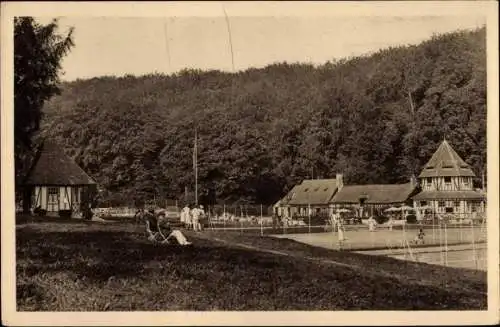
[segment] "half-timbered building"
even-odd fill
[[[421,189],[420,193],[413,197],[414,207],[429,207],[436,213],[444,214],[467,215],[484,212],[485,194],[474,189],[473,184],[474,173],[470,167],[456,152],[445,139],[424,167],[419,177]]]
[[[62,147],[55,143],[56,142],[45,140],[39,149],[32,166],[25,180],[24,187],[27,194],[27,199],[30,203],[31,212],[35,209],[46,211],[48,216],[56,216],[65,213],[74,216],[80,216],[82,212],[82,208],[90,202],[90,198],[96,190],[96,182],[86,173],[68,156],[63,151]]]

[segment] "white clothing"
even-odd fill
[[[342,242],[346,240],[345,236],[344,235],[343,228],[339,226],[338,233],[338,238],[339,242]]]
[[[188,207],[184,207],[181,211],[181,222],[185,223],[189,223],[189,209]]]
[[[177,242],[181,245],[190,245],[191,243],[192,242],[188,242],[185,236],[183,235],[181,231],[177,230],[173,230],[166,239],[167,241],[171,239],[171,238],[175,238]]]
[[[368,219],[369,231],[374,231],[375,229],[376,221],[371,217]]]
[[[193,208],[191,211],[191,222],[193,226],[193,230],[198,231],[196,230],[200,229],[199,222],[200,213],[200,209],[198,208]]]

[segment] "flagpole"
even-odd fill
[[[197,207],[198,203],[198,177],[197,158],[197,127],[195,127],[195,137],[194,144],[193,161],[195,176],[195,204]]]

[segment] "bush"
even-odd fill
[[[407,223],[415,223],[417,222],[416,215],[412,214],[411,214],[407,216],[406,219]]]
[[[382,224],[388,221],[389,219],[389,218],[383,215],[378,215],[373,218],[376,220],[377,224]]]
[[[43,209],[42,209],[39,207],[38,207],[34,209],[33,213],[38,216],[46,216],[47,212],[47,210]]]
[[[71,218],[72,212],[72,210],[59,210],[59,216],[65,218]]]
[[[88,208],[83,210],[83,219],[88,220],[92,220],[93,214],[93,212],[89,209]]]
[[[312,215],[310,219],[310,224],[313,226],[318,226],[323,225],[325,224],[325,220],[328,218],[323,215]],[[303,221],[307,224],[309,224],[309,217],[307,216],[305,217],[303,217]]]

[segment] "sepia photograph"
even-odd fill
[[[498,163],[498,5],[493,1],[433,2],[173,2],[149,3],[2,3],[2,324],[11,325],[107,324],[113,321],[96,314],[115,314],[114,325],[145,324],[209,325],[229,322],[235,325],[312,324],[368,324],[441,324],[425,311],[452,323],[498,323],[499,240]]]

